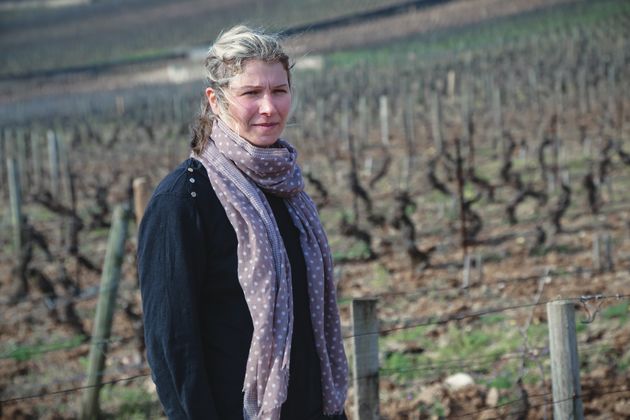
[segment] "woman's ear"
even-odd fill
[[[205,94],[212,110],[212,111],[215,115],[219,115],[220,113],[220,109],[217,96],[215,92],[211,87],[207,87],[205,91]]]

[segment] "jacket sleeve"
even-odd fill
[[[204,354],[200,331],[200,300],[205,260],[205,249],[202,225],[192,197],[163,192],[152,199],[145,213],[139,230],[138,243],[138,269],[142,301],[147,355],[160,400],[169,419],[218,419],[204,363]]]

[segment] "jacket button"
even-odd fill
[[[196,195],[196,192],[192,191],[194,192],[191,192],[191,196],[194,197],[196,197],[197,193]]]
[[[186,169],[190,172],[193,172],[193,169],[190,167],[189,167]]]
[[[189,180],[190,183],[195,183],[195,179],[191,177]]]

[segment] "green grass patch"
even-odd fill
[[[581,322],[576,324],[576,333],[579,334],[587,331],[589,325],[583,322]]]
[[[513,384],[513,374],[511,373],[503,372],[496,376],[497,377],[492,378],[485,383],[490,388],[496,388],[500,390],[503,389],[508,389],[512,388]]]
[[[450,204],[452,199],[451,200],[451,196],[445,194],[437,190],[433,189],[429,193],[425,195],[424,199],[428,202],[435,203],[441,203]]]
[[[421,358],[415,355],[398,352],[393,352],[386,357],[381,367],[382,372],[387,376],[390,372],[394,373],[398,377],[406,380],[415,378],[417,375],[416,368],[421,362]]]
[[[446,410],[442,403],[438,401],[434,404],[433,405],[431,412],[433,416],[434,417],[431,418],[436,417],[440,419],[445,418],[446,412]]]
[[[590,159],[586,157],[582,158],[573,159],[568,162],[567,161],[567,166],[568,170],[572,173],[582,173],[588,170],[591,163],[590,164]]]
[[[531,324],[527,331],[528,341],[530,347],[540,347],[547,343],[548,337],[548,325],[545,323],[540,323],[538,324]],[[522,338],[520,334],[518,334],[518,340],[517,342],[519,346],[522,345]]]
[[[160,404],[155,394],[137,386],[122,386],[118,384],[106,386],[101,390],[100,400],[103,411],[103,419],[144,419],[155,418],[157,413],[161,411]]]
[[[333,260],[336,262],[346,260],[351,260],[367,258],[370,255],[368,246],[365,243],[356,241],[350,247],[345,250],[338,250],[333,252]]]
[[[608,306],[603,309],[601,313],[603,318],[609,320],[613,319],[617,319],[622,322],[626,322],[630,314],[630,302],[624,302],[619,304],[615,305]]]
[[[318,209],[319,213],[320,219],[323,225],[330,227],[337,226],[338,222],[342,216],[342,212],[337,210],[330,207],[325,207]]]
[[[39,343],[28,345],[17,345],[6,352],[0,355],[0,359],[13,359],[17,361],[26,361],[44,353],[50,352],[58,350],[75,348],[83,343],[87,337],[80,335],[71,338],[58,341],[51,343]]]
[[[584,251],[584,248],[579,246],[568,244],[555,244],[548,246],[534,248],[530,253],[531,256],[543,256],[554,252],[563,255],[572,255],[580,253]]]
[[[380,289],[389,285],[391,278],[390,274],[386,267],[382,263],[378,263],[374,268],[372,277],[370,279],[370,285],[376,288]]]
[[[389,338],[396,341],[414,341],[431,342],[427,337],[434,328],[433,326],[420,326],[406,329],[399,330],[387,336]]]
[[[475,166],[475,170],[478,177],[482,178],[489,181],[497,179],[500,173],[501,168],[503,164],[501,160],[487,159],[489,160],[484,160],[484,164],[479,164]]]
[[[98,241],[104,239],[108,237],[110,228],[106,227],[101,227],[90,230],[87,234],[86,236],[86,240],[87,242]]]
[[[489,348],[493,342],[495,337],[493,332],[488,331],[481,329],[474,329],[470,331],[466,331],[458,328],[451,324],[449,324],[449,335],[451,339],[448,345],[442,349],[441,353],[452,353],[451,357],[465,357],[479,354],[479,351]]]
[[[28,205],[23,207],[23,212],[27,215],[29,222],[47,222],[61,219],[61,216],[49,210],[45,207],[41,205]]]
[[[385,65],[399,64],[401,60],[416,60],[428,63],[434,58],[439,58],[445,54],[465,53],[494,49],[508,43],[515,43],[535,37],[551,38],[560,32],[567,32],[574,26],[587,30],[605,22],[609,25],[623,25],[622,20],[616,19],[612,22],[606,22],[622,14],[630,12],[630,3],[618,0],[609,0],[554,7],[511,17],[486,21],[482,24],[444,31],[436,31],[374,48],[367,47],[354,50],[332,53],[326,57],[328,64],[343,67],[352,67],[358,64],[368,62],[372,65]]]
[[[627,371],[630,367],[630,349],[628,349],[619,359],[617,363],[618,369],[620,371]]]
[[[493,374],[490,378],[481,381],[489,386],[503,389],[512,388],[520,372],[521,359],[517,357],[523,346],[523,339],[517,327],[506,314],[500,313],[482,317],[472,325],[459,327],[454,324],[448,324],[447,331],[440,334],[437,341],[431,333],[437,326],[424,326],[398,331],[387,336],[383,347],[387,349],[387,341],[398,342],[412,342],[417,350],[422,348],[422,352],[404,351],[392,351],[386,354],[381,365],[383,375],[390,376],[402,380],[411,380],[449,375],[462,371],[475,373],[482,376]],[[531,324],[527,331],[529,347],[543,347],[547,341],[548,329],[546,324]],[[533,384],[541,379],[535,362],[528,359],[525,362],[528,378]],[[502,363],[499,372],[495,371],[498,362]],[[511,357],[504,358],[505,354]]]
[[[491,253],[485,254],[483,256],[483,262],[486,263],[498,263],[511,256],[509,252],[500,253],[492,252]]]
[[[489,325],[503,324],[507,319],[506,315],[502,313],[496,313],[494,314],[490,314],[483,317],[481,321],[484,325],[491,326]]]
[[[558,254],[571,255],[580,253],[584,251],[583,247],[573,245],[569,244],[558,244],[554,246],[550,246],[549,249],[551,251],[557,252]]]

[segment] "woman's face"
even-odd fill
[[[281,63],[268,63],[258,60],[253,60],[245,63],[243,72],[233,78],[225,92],[228,105],[226,118],[219,107],[215,93],[211,88],[206,88],[206,95],[214,113],[220,116],[233,130],[252,144],[259,147],[267,147],[273,145],[280,136],[285,126],[288,115],[290,111],[292,98],[287,73]]]

